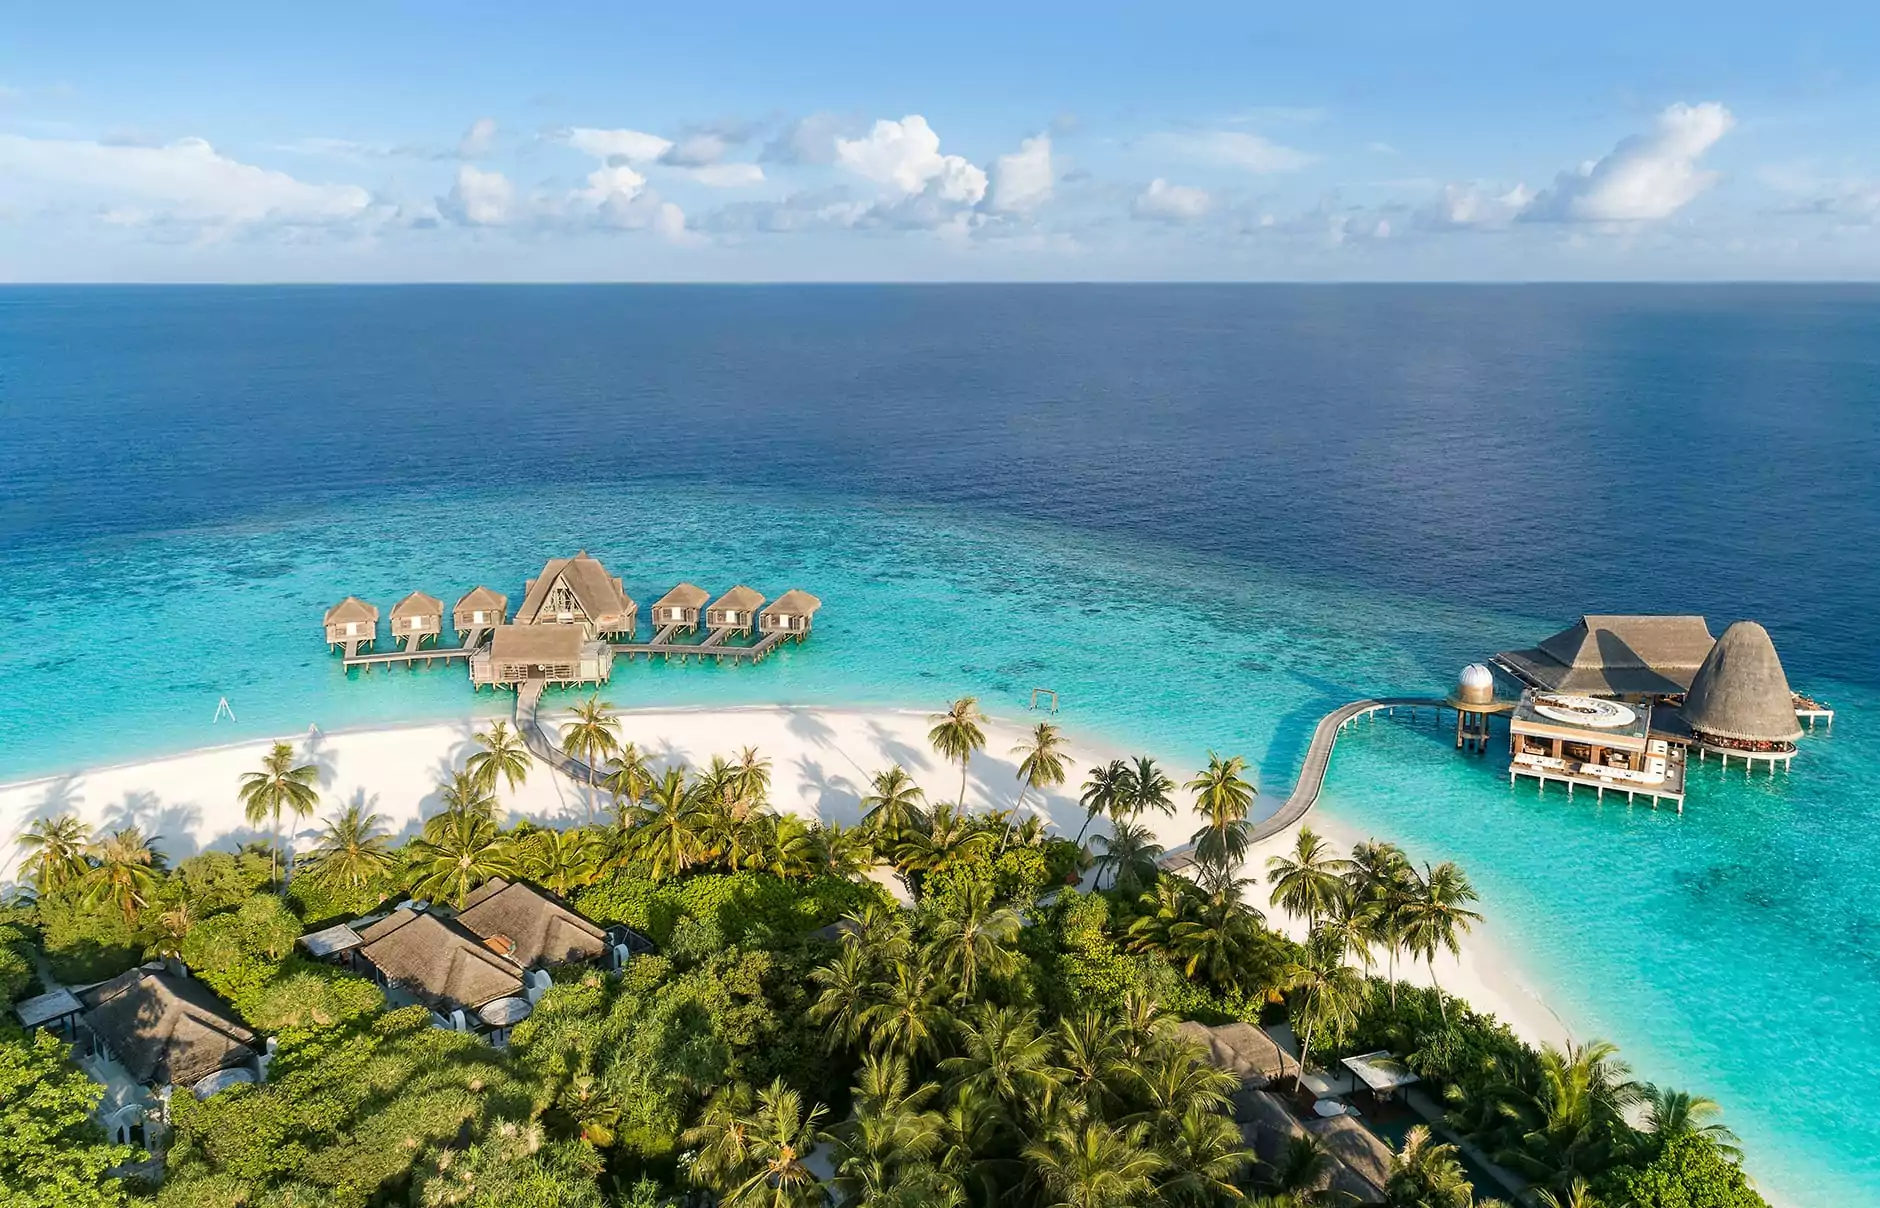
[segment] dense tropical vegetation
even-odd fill
[[[1464,1003],[1394,979],[1399,961],[1435,971],[1478,918],[1468,877],[1452,864],[1418,866],[1392,844],[1366,843],[1342,857],[1309,831],[1260,870],[1246,866],[1255,791],[1239,758],[1214,756],[1184,784],[1200,820],[1183,874],[1167,872],[1146,817],[1175,815],[1182,788],[1149,757],[1091,767],[1078,787],[1089,843],[1056,837],[1026,802],[1072,779],[1061,733],[1045,722],[1025,736],[1009,796],[969,808],[966,773],[987,739],[977,703],[967,697],[934,718],[931,744],[963,777],[934,802],[901,766],[872,775],[856,825],[811,824],[770,808],[771,764],[752,748],[697,768],[651,766],[600,701],[588,701],[563,733],[591,768],[585,826],[505,825],[497,794],[523,785],[534,765],[515,733],[497,723],[439,789],[440,808],[402,845],[361,805],[331,809],[297,869],[279,859],[279,841],[167,862],[159,840],[131,828],[97,836],[70,816],[37,821],[21,840],[30,894],[0,916],[0,1006],[39,988],[35,960],[63,983],[88,984],[153,955],[176,955],[279,1047],[265,1084],[236,1086],[200,1103],[179,1093],[160,1184],[111,1176],[141,1155],[107,1143],[87,1117],[100,1092],[53,1039],[0,1031],[0,1202],[23,1205],[153,1203],[161,1208],[682,1205],[1300,1207],[1342,1203],[1326,1186],[1328,1156],[1304,1140],[1264,1163],[1247,1148],[1230,1101],[1239,1084],[1177,1038],[1172,1021],[1290,1023],[1308,1062],[1381,1047],[1401,1053],[1444,1103],[1443,1132],[1414,1128],[1390,1165],[1387,1204],[1447,1208],[1480,1203],[1455,1146],[1462,1138],[1560,1204],[1677,1208],[1758,1206],[1713,1102],[1636,1082],[1608,1044],[1536,1051]],[[390,1011],[371,983],[296,955],[299,933],[413,895],[453,904],[493,875],[534,879],[600,922],[629,924],[657,945],[618,974],[567,971],[502,1049],[434,1026],[423,1008]],[[279,747],[240,786],[255,825],[318,811],[312,772]],[[1294,943],[1267,925],[1264,908],[1297,918],[1306,938]]]

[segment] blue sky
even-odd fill
[[[1587,4],[1564,6],[1345,3],[1340,5],[782,4],[422,4],[17,6],[0,25],[0,279],[15,281],[1125,279],[1581,279],[1860,278],[1880,277],[1880,10],[1871,5]]]

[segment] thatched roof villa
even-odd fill
[[[755,625],[757,612],[765,604],[765,597],[747,586],[741,584],[732,588],[710,604],[706,611],[705,622],[708,629],[725,631],[729,633],[749,633]]]
[[[507,597],[485,586],[479,585],[459,598],[452,610],[453,629],[462,637],[464,646],[476,645],[481,635],[506,622],[507,608]]]
[[[440,600],[420,591],[414,591],[394,605],[390,614],[391,629],[394,637],[403,641],[407,649],[415,649],[427,640],[435,641],[442,631],[443,605]]]
[[[1243,1086],[1262,1090],[1273,1083],[1297,1079],[1300,1072],[1298,1061],[1263,1030],[1245,1022],[1211,1026],[1194,1021],[1183,1021],[1174,1027],[1176,1037],[1201,1047],[1203,1058],[1216,1067],[1239,1077]]]
[[[711,597],[706,590],[688,582],[682,582],[664,595],[651,608],[651,620],[657,630],[673,628],[683,632],[695,632],[700,622],[701,611]]]
[[[1740,621],[1731,625],[1716,643],[1693,680],[1681,711],[1682,720],[1699,747],[1722,756],[1773,760],[1791,757],[1802,731],[1796,716],[1795,697],[1768,632],[1754,621]]]
[[[526,968],[543,968],[602,959],[610,949],[607,932],[545,891],[527,883],[494,877],[469,895],[454,920],[493,949]]]
[[[1586,614],[1572,626],[1542,641],[1537,647],[1500,653],[1494,661],[1528,686],[1562,693],[1631,699],[1680,693],[1687,690],[1715,641],[1702,616],[1610,615]]]
[[[368,645],[375,639],[379,611],[374,605],[350,595],[324,613],[325,640],[329,646],[345,646],[349,655],[362,645]]]
[[[818,597],[799,589],[791,589],[761,611],[759,628],[762,633],[781,633],[800,639],[809,633],[815,612],[820,608],[822,603]]]
[[[355,954],[368,965],[375,979],[389,990],[405,994],[445,1017],[456,1011],[471,1013],[499,1000],[523,995],[523,967],[516,961],[489,948],[476,935],[428,911],[402,906],[383,918],[356,931],[361,942]]]
[[[549,560],[538,577],[526,581],[525,596],[512,622],[517,625],[578,624],[590,638],[619,634],[632,635],[637,607],[625,592],[622,580],[609,574],[601,563],[583,550],[571,558]]]
[[[139,1083],[157,1090],[167,1086],[198,1088],[226,1071],[247,1071],[250,1081],[258,1074],[262,1045],[258,1036],[240,1022],[206,986],[192,978],[159,967],[143,966],[129,971],[85,991],[78,996],[86,1008],[81,1020],[95,1041]]]
[[[590,637],[583,626],[558,624],[522,625],[496,625],[489,645],[471,654],[471,676],[473,685],[512,685],[536,678],[548,685],[570,685],[605,682],[610,678],[613,654],[612,647],[606,642]]]

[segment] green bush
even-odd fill
[[[1033,929],[1050,938],[1053,949],[1040,955],[1047,968],[1045,991],[1048,1005],[1058,1014],[1074,1015],[1092,1007],[1117,1011],[1129,991],[1154,999],[1167,1014],[1214,1023],[1240,1019],[1258,1023],[1264,1003],[1217,995],[1195,984],[1157,955],[1126,953],[1109,933],[1111,902],[1103,896],[1067,889],[1055,900],[1043,927]]]
[[[1623,1167],[1607,1175],[1600,1183],[1599,1196],[1603,1202],[1630,1205],[1634,1208],[1768,1208],[1766,1201],[1751,1187],[1743,1170],[1723,1155],[1707,1136],[1687,1135],[1669,1141],[1654,1160],[1642,1168]]]
[[[53,894],[39,900],[42,947],[54,977],[69,985],[84,985],[104,980],[141,963],[144,945],[136,931],[112,905],[93,907],[84,905],[75,894]]]
[[[768,873],[748,871],[734,874],[707,874],[659,884],[625,869],[578,895],[576,907],[596,922],[624,924],[647,936],[662,948],[671,943],[681,917],[716,926],[724,944],[769,938],[780,940],[820,928],[853,911],[880,892],[876,886],[825,876],[806,882],[787,880]]]
[[[1436,989],[1397,983],[1394,1006],[1389,982],[1373,977],[1356,1023],[1347,1036],[1328,1038],[1328,1047],[1360,1052],[1387,1049],[1405,1056],[1406,1063],[1438,1091],[1452,1085],[1469,1089],[1486,1080],[1531,1066],[1537,1055],[1504,1024],[1491,1015],[1480,1013],[1461,1000],[1444,995],[1448,1015],[1445,1023]]]
[[[30,923],[30,911],[16,908],[0,909],[0,1019],[12,1004],[35,993],[39,987],[39,980],[32,959],[32,952],[37,940],[37,928]]]
[[[109,1145],[91,1115],[105,1092],[68,1060],[69,1047],[42,1030],[30,1041],[18,1036],[0,1037],[0,1203],[10,1208],[104,1208],[126,1203],[124,1184],[106,1171],[141,1156],[133,1147]]]

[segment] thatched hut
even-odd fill
[[[454,921],[525,968],[542,968],[599,960],[610,950],[605,931],[554,897],[532,885],[495,877],[469,894]]]
[[[1774,762],[1792,757],[1801,729],[1795,712],[1794,697],[1768,631],[1754,621],[1738,621],[1725,630],[1695,676],[1682,708],[1682,719],[1700,748],[1725,756]]]
[[[326,641],[329,646],[344,646],[349,656],[356,653],[361,646],[369,646],[375,639],[379,610],[373,605],[353,596],[349,596],[325,612],[324,621]]]
[[[539,576],[525,582],[525,597],[512,622],[517,625],[571,624],[580,626],[592,638],[607,635],[632,635],[638,608],[625,592],[622,580],[609,575],[602,564],[583,550],[571,558],[549,560]]]
[[[760,617],[760,633],[781,633],[795,637],[799,641],[809,633],[815,612],[821,607],[821,599],[805,591],[793,588],[762,610]]]
[[[407,650],[416,650],[428,639],[434,643],[442,631],[443,606],[441,601],[422,592],[415,591],[394,605],[390,613],[391,629],[394,637],[403,641]]]
[[[363,944],[356,950],[381,985],[417,1000],[445,1017],[455,1011],[472,1012],[496,1000],[522,995],[524,970],[518,962],[491,949],[468,931],[427,911],[401,908],[357,932]]]
[[[463,640],[465,646],[475,646],[481,637],[497,626],[505,623],[507,614],[507,597],[485,586],[479,585],[458,600],[452,610],[453,627]]]
[[[691,583],[681,583],[663,596],[651,606],[651,620],[656,630],[672,629],[678,632],[695,633],[700,623],[701,611],[710,599],[709,592]]]
[[[138,1083],[159,1090],[166,1086],[193,1088],[229,1069],[259,1072],[260,1040],[205,986],[191,977],[144,965],[84,991],[79,998],[86,1008],[82,1020],[94,1043],[113,1056]]]
[[[473,685],[516,685],[535,678],[553,686],[604,682],[610,679],[613,649],[607,642],[589,639],[581,626],[560,624],[512,625],[495,626],[489,646],[471,655],[471,673]]]
[[[1498,653],[1494,661],[1529,686],[1551,691],[1598,697],[1642,699],[1685,692],[1715,642],[1703,617],[1671,615],[1585,615],[1574,625],[1544,640],[1536,648]]]
[[[1297,1080],[1299,1068],[1297,1060],[1264,1031],[1243,1021],[1213,1027],[1194,1021],[1184,1021],[1175,1026],[1174,1033],[1178,1038],[1198,1046],[1205,1061],[1240,1078],[1243,1086],[1261,1090],[1274,1083]]]
[[[758,611],[765,604],[765,597],[747,586],[739,584],[722,595],[706,609],[705,622],[709,629],[735,633],[748,633],[755,627]]]

